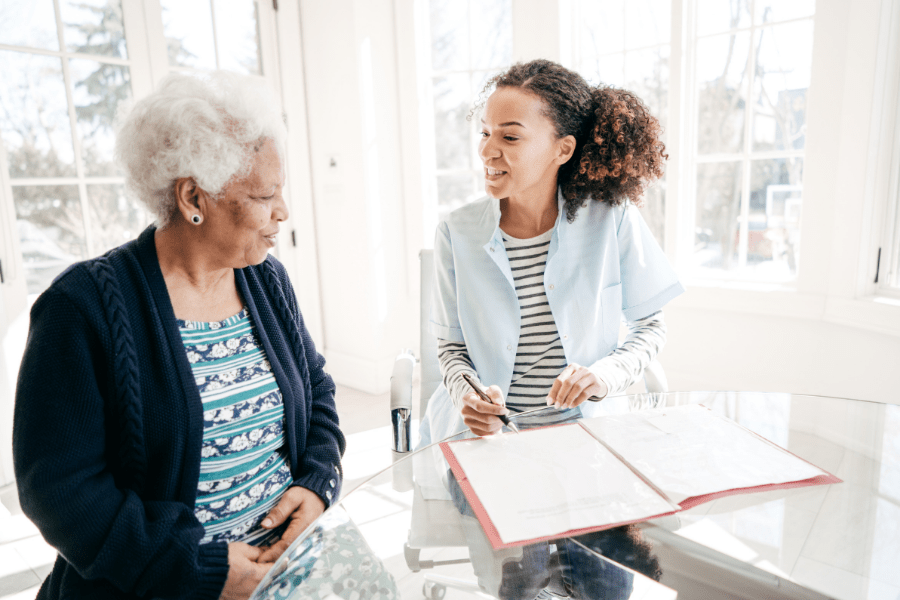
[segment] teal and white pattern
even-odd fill
[[[281,534],[281,530],[266,530],[260,527],[261,521],[292,483],[289,463],[285,451],[284,408],[281,394],[269,363],[245,308],[235,316],[220,322],[177,321],[203,404],[204,425],[198,493],[194,513],[206,530],[201,543],[239,541],[255,545],[265,545]]]
[[[396,581],[367,543],[364,537],[342,506],[338,505],[330,509],[279,558],[263,579],[250,600],[398,600],[400,593]]]

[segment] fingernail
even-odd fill
[[[267,528],[272,526],[272,522],[271,519],[267,518],[263,520],[261,524],[262,526]]]
[[[546,403],[548,407],[554,403],[554,399],[552,397],[548,396],[547,398],[547,402]]]

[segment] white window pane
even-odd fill
[[[152,220],[143,205],[125,196],[124,185],[87,185],[87,192],[93,244],[92,255],[99,255],[136,237]]]
[[[669,46],[661,46],[660,47],[641,51],[634,51],[626,53],[624,66],[625,82],[623,87],[635,93],[647,105],[651,112],[660,122],[665,129],[667,121],[669,77]]]
[[[803,149],[805,144],[807,92],[810,78],[812,53],[813,22],[807,20],[761,29],[754,94],[753,134],[754,150],[776,150]]]
[[[80,198],[77,185],[63,186],[13,186],[13,193],[20,244],[26,275],[26,282],[29,294],[36,294],[45,290],[56,276],[72,263],[87,258]]]
[[[578,17],[581,29],[579,36],[579,52],[582,57],[594,57],[615,52],[621,52],[625,47],[625,22],[624,3],[620,1],[614,2],[598,2],[594,0],[580,0],[578,7]]]
[[[477,126],[475,116],[471,122],[466,118],[471,111],[475,95],[470,88],[470,76],[465,73],[433,78],[436,168],[441,169],[471,169],[472,141],[470,130]]]
[[[49,50],[59,50],[59,44],[53,0],[3,0],[0,4],[0,43],[10,45],[25,46]]]
[[[750,27],[750,0],[697,0],[696,8],[697,18],[697,34],[701,36],[718,33],[722,33],[737,28]]]
[[[471,46],[471,62],[467,67],[471,69],[485,69],[501,67],[505,67],[512,62],[512,43],[511,0],[489,0],[475,3],[471,6],[476,7],[476,13],[472,15],[470,40]]]
[[[621,53],[600,56],[586,57],[579,68],[579,72],[587,81],[593,85],[603,84],[618,87],[624,87],[626,83],[625,70],[625,55]]]
[[[653,45],[668,44],[671,36],[671,0],[630,0],[624,3],[625,9],[625,49],[642,48]]]
[[[173,66],[185,66],[203,69],[215,69],[217,65],[212,24],[210,0],[161,0],[164,34],[167,41],[169,64]]]
[[[7,153],[10,177],[39,177],[72,176],[76,174],[70,122],[62,73],[62,64],[60,58],[8,51],[0,51],[0,62],[4,67],[0,72],[0,126]]]
[[[742,152],[744,138],[745,108],[747,100],[747,71],[750,42],[750,33],[742,32],[711,37],[697,40],[697,78],[698,110],[697,115],[698,131],[697,140],[699,153]]]
[[[78,128],[81,139],[83,164],[87,175],[116,175],[118,171],[114,159],[114,123],[119,106],[132,97],[129,67],[81,59],[71,59],[70,66],[73,84],[73,94]]]
[[[469,64],[469,44],[468,40],[469,32],[468,2],[457,0],[430,0],[431,46],[432,66],[435,71],[448,70],[465,70]]]
[[[764,279],[768,281],[789,281],[796,276],[800,242],[800,222],[802,203],[802,180],[803,160],[798,158],[751,160],[750,195],[747,258],[748,268],[753,270],[753,279]]]
[[[484,195],[483,188],[476,187],[474,173],[466,173],[437,175],[438,205],[438,216],[441,217],[461,206],[470,202],[476,198]]]
[[[256,0],[232,0],[220,1],[216,0],[215,8],[216,37],[218,44],[219,67],[223,69],[252,74],[262,74],[261,59],[259,46],[258,9]]]
[[[740,223],[741,163],[736,162],[708,163],[697,165],[696,191],[697,198],[695,240],[693,263],[696,267],[713,270],[729,270],[737,266]]]
[[[755,23],[769,23],[811,16],[815,13],[815,0],[755,0]]]
[[[61,15],[64,26],[64,39],[68,51],[126,58],[127,52],[121,5],[120,0],[60,0]]]

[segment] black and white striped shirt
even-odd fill
[[[544,288],[544,272],[553,229],[539,236],[524,240],[514,238],[504,233],[504,240],[521,312],[520,335],[511,383],[506,400],[507,407],[514,413],[545,406],[554,381],[567,365],[563,348]],[[629,335],[619,349],[593,365],[587,365],[607,386],[612,394],[623,391],[639,377],[665,343],[665,327],[661,312],[629,324]],[[439,359],[444,382],[459,409],[462,397],[471,391],[461,375],[465,372],[478,379],[464,343],[438,340]],[[559,411],[550,410],[516,420],[521,426],[548,425],[580,417],[580,408]]]

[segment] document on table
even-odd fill
[[[457,462],[455,473],[490,538],[489,523],[493,525],[500,540],[491,539],[495,547],[571,534],[587,529],[641,521],[675,511],[679,508],[668,502],[578,424],[533,429],[516,435],[503,435],[453,442],[452,451],[446,452],[449,462]]]
[[[644,476],[673,502],[681,504],[687,499],[714,493],[807,480],[818,477],[837,479],[831,475],[774,444],[700,405],[688,405],[606,416],[582,420],[582,425]]]

